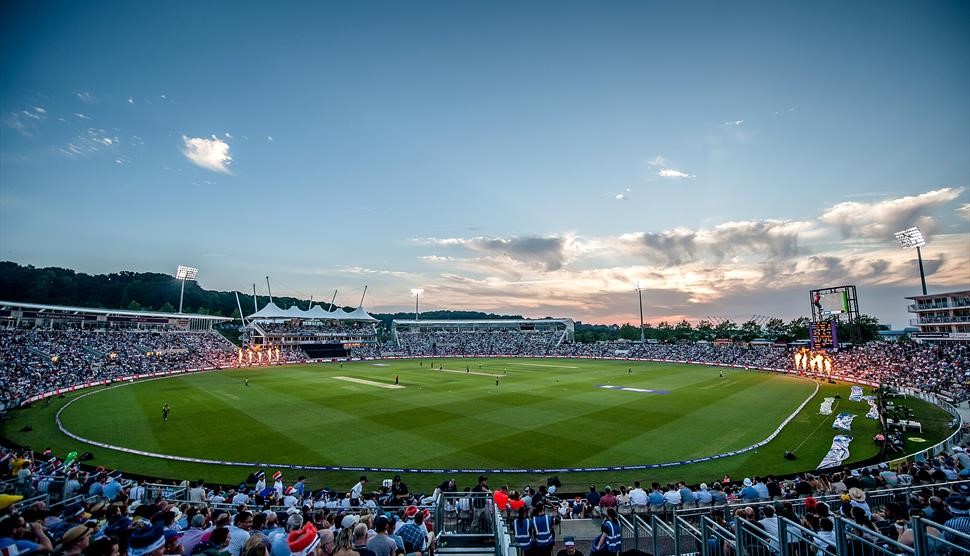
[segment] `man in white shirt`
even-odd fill
[[[253,524],[253,517],[251,513],[247,511],[243,511],[236,514],[233,526],[229,527],[229,544],[225,550],[232,556],[239,556],[242,549],[250,537],[250,530]]]
[[[648,494],[642,489],[639,481],[635,481],[633,489],[629,492],[630,503],[634,513],[646,513],[648,502]]]
[[[360,504],[364,486],[368,481],[366,476],[361,476],[358,482],[352,488],[350,492],[350,505],[353,507],[359,506]]]

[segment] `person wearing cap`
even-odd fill
[[[273,488],[277,499],[281,499],[284,495],[285,487],[283,480],[283,473],[278,470],[273,474],[274,484]]]
[[[965,494],[953,494],[946,499],[947,506],[949,511],[953,517],[942,524],[946,527],[970,536],[970,500]],[[970,550],[970,541],[965,537],[960,537],[946,530],[943,535],[943,540],[956,544],[964,549]]]
[[[293,508],[287,511],[288,517],[286,523],[285,531],[266,536],[270,541],[270,556],[289,556],[290,552],[288,541],[288,534],[302,529],[304,524],[302,515]]]
[[[564,548],[558,552],[556,556],[584,556],[582,552],[576,549],[576,545],[575,541],[573,537],[564,537]]]
[[[201,542],[206,532],[207,518],[205,514],[200,512],[194,515],[191,520],[189,529],[184,534],[181,541],[183,548],[183,553],[191,555],[194,548]]]
[[[409,490],[407,485],[402,480],[400,475],[395,475],[392,481],[391,487],[392,505],[399,506],[406,505],[409,497]]]
[[[752,480],[749,478],[743,478],[743,488],[741,489],[740,496],[742,502],[748,504],[757,502],[760,497],[757,490],[754,488]]]
[[[374,528],[376,535],[367,541],[366,547],[372,551],[378,556],[392,556],[398,553],[398,544],[388,535],[389,527],[391,526],[390,521],[385,515],[380,515],[375,519]]]

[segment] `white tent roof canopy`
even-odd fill
[[[263,308],[247,317],[250,320],[290,320],[294,319],[311,320],[332,320],[352,322],[376,322],[380,321],[360,307],[349,313],[339,308],[334,311],[326,311],[317,304],[308,310],[303,310],[294,305],[288,309],[282,309],[270,301]]]

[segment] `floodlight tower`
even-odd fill
[[[639,282],[637,282],[636,289],[639,299],[640,325],[640,341],[642,345],[645,341],[645,337],[643,318],[642,293],[642,289]]]
[[[412,288],[410,291],[411,295],[415,297],[415,321],[419,320],[419,296],[425,292],[422,288]]]
[[[176,274],[176,278],[182,282],[181,285],[180,297],[178,313],[181,314],[183,308],[184,288],[186,280],[195,280],[199,269],[186,266],[179,265]]]
[[[927,290],[923,263],[921,255],[921,247],[925,245],[926,241],[919,228],[915,226],[898,232],[894,234],[897,240],[903,248],[911,248],[915,247],[917,253],[920,276],[923,295],[927,295]]]

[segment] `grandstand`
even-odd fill
[[[227,520],[250,516],[239,504],[258,510],[259,528],[269,542],[286,542],[271,520],[287,522],[294,516],[336,536],[357,519],[374,528],[374,516],[383,513],[406,523],[412,506],[429,509],[429,552],[467,556],[526,556],[505,497],[556,519],[554,549],[562,548],[565,536],[572,537],[583,552],[591,551],[604,521],[616,514],[623,550],[636,550],[657,555],[832,554],[836,556],[962,554],[970,550],[970,531],[960,517],[968,505],[970,466],[964,431],[958,430],[943,442],[893,462],[775,479],[728,477],[705,484],[676,483],[639,489],[634,484],[584,493],[557,493],[548,486],[501,489],[480,482],[480,493],[466,492],[443,476],[440,488],[394,494],[393,486],[368,486],[361,494],[360,508],[350,503],[350,486],[334,489],[304,484],[299,492],[248,482],[231,486],[194,483],[150,483],[81,465],[76,457],[0,448],[0,465],[10,478],[0,483],[0,496],[11,502],[1,513],[27,515],[41,507],[52,507],[58,517],[43,524],[46,537],[60,542],[86,512],[95,517],[100,533],[127,546],[136,535],[147,535],[131,518],[183,533],[189,539],[197,530],[211,534]],[[247,318],[248,349],[240,350],[211,329],[222,317],[2,303],[0,326],[0,388],[9,407],[74,389],[175,372],[249,365],[252,359],[242,355],[278,350],[276,359],[257,357],[256,362],[303,362],[315,346],[339,346],[352,357],[503,356],[639,360],[700,364],[799,373],[791,349],[764,342],[711,344],[705,342],[672,344],[625,342],[575,343],[570,319],[482,321],[394,321],[391,343],[377,343],[375,319],[361,309],[330,313],[317,306],[306,311],[269,305]],[[967,400],[970,353],[964,344],[928,345],[880,342],[828,354],[832,370],[805,373],[872,385],[889,385],[928,396],[942,404]],[[196,514],[202,516],[201,526],[192,527]],[[280,480],[293,487],[293,476]]]
[[[554,353],[556,349],[565,344],[571,344],[575,337],[574,322],[570,319],[504,319],[496,320],[392,320],[392,350],[387,353],[411,355],[514,355],[528,353],[534,355],[545,355]]]
[[[350,313],[338,308],[329,312],[316,304],[305,311],[295,306],[284,310],[271,301],[260,310],[248,316],[244,341],[249,346],[276,346],[301,350],[311,359],[347,358],[349,349],[364,347],[376,343],[376,325],[379,321],[360,307]]]

